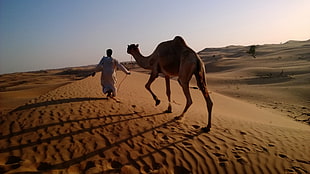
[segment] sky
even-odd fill
[[[178,35],[183,37],[189,46],[197,52],[209,47],[224,47],[230,45],[243,45],[281,43],[291,40],[310,40],[310,0],[199,0],[131,0],[127,1],[117,0],[0,0],[0,74],[79,66],[97,64],[108,48],[113,50],[113,57],[120,61],[131,61],[131,56],[126,53],[127,45],[133,43],[138,43],[142,54],[147,56],[153,52],[155,48],[160,42],[170,40]]]

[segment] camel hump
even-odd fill
[[[185,41],[184,40],[181,36],[176,36],[174,39],[175,44],[178,45],[186,45]]]

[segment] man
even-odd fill
[[[112,55],[112,51],[111,49],[107,49],[106,53],[107,55],[106,57],[102,57],[102,58],[92,74],[93,77],[97,71],[98,72],[100,71],[102,72],[101,76],[101,80],[102,90],[104,94],[107,94],[107,97],[115,97],[116,95],[116,86],[115,88],[116,80],[116,68],[118,68],[124,72],[125,73],[129,75],[130,73],[123,65],[119,64],[117,60],[111,57]]]

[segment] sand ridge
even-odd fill
[[[66,173],[197,173],[307,173],[310,169],[309,149],[310,139],[310,129],[306,125],[286,119],[278,123],[274,123],[280,116],[255,106],[247,107],[248,111],[244,112],[237,111],[244,104],[234,99],[230,102],[228,98],[212,91],[211,95],[214,99],[215,105],[211,133],[202,133],[199,129],[207,124],[207,111],[200,92],[196,89],[191,89],[194,102],[182,122],[173,119],[181,113],[185,103],[185,99],[176,81],[171,82],[173,114],[163,113],[167,106],[165,92],[164,79],[160,78],[154,82],[153,88],[163,102],[156,108],[150,95],[143,87],[148,78],[147,74],[132,72],[132,75],[125,77],[124,73],[118,72],[119,81],[126,78],[119,88],[118,95],[118,101],[107,99],[101,92],[101,87],[99,82],[100,74],[62,86],[38,97],[19,107],[1,117],[0,136],[0,168],[2,172],[39,172],[49,173],[62,171]],[[254,119],[261,113],[267,114],[275,118],[272,122]],[[251,113],[257,113],[249,120],[242,117],[251,117]]]

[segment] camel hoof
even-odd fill
[[[202,131],[206,133],[210,132],[210,127],[206,126],[208,127],[204,127],[203,126]]]
[[[156,102],[155,106],[158,106],[160,104],[160,100],[156,100]]]

